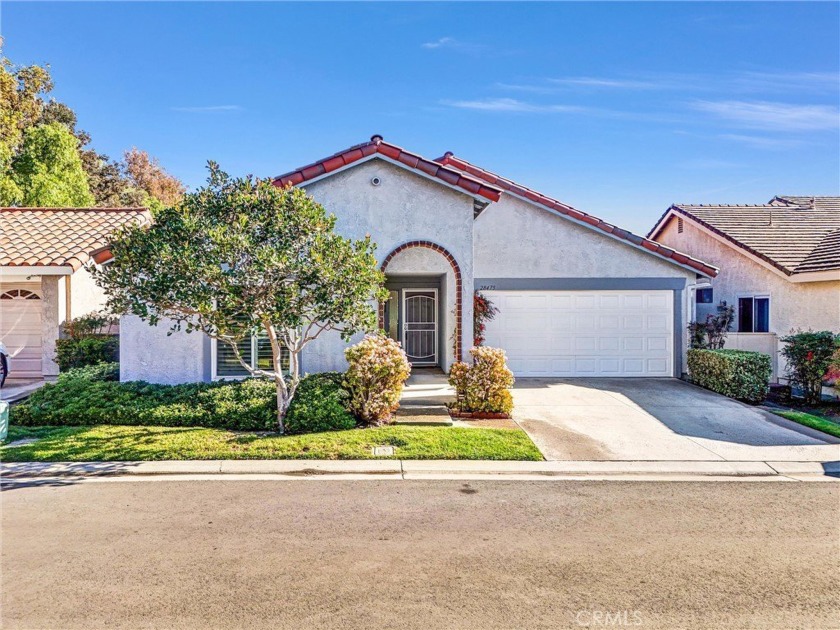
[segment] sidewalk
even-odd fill
[[[198,460],[192,461],[48,463],[40,462],[9,462],[0,464],[0,481],[13,483],[29,480],[117,478],[152,479],[202,478],[211,479],[342,479],[346,480],[379,479],[428,480],[439,479],[492,480],[703,480],[840,481],[840,462],[760,462],[692,461],[548,461],[544,462],[437,460]]]

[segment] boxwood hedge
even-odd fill
[[[194,426],[235,430],[274,430],[276,426],[276,392],[274,384],[268,380],[250,379],[238,382],[197,383],[178,385],[157,385],[140,381],[128,382],[115,382],[117,367],[112,364],[74,369],[60,375],[58,381],[46,385],[35,392],[23,403],[13,405],[10,411],[11,424],[33,426],[47,425],[60,426],[77,426],[103,424],[120,425]]]
[[[762,353],[726,349],[720,350],[692,349],[688,351],[688,369],[690,378],[693,383],[732,398],[755,404],[763,402],[767,393],[772,369],[770,356]]]
[[[145,382],[119,382],[119,363],[102,363],[96,365],[72,369],[60,374],[56,382],[46,385],[32,394],[26,402],[12,406],[11,422],[16,425],[39,426],[77,426],[103,424],[120,425],[194,426],[235,430],[276,430],[276,392],[274,384],[268,380],[250,379],[234,382],[196,383],[170,386],[150,384]],[[347,409],[349,394],[343,386],[343,375],[338,372],[308,375],[300,383],[286,418],[286,430],[291,433],[303,433],[349,429],[356,427],[356,419]]]

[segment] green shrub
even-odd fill
[[[510,414],[513,408],[513,400],[509,389],[514,383],[513,374],[506,364],[506,355],[503,349],[479,346],[469,350],[474,362],[472,366],[462,362],[455,362],[450,369],[449,382],[456,391],[456,407],[461,411]]]
[[[64,381],[78,379],[89,381],[119,381],[119,363],[115,362],[108,363],[99,363],[85,367],[73,368],[59,374],[58,381]]]
[[[691,380],[696,384],[724,395],[753,404],[759,404],[766,398],[772,369],[770,356],[761,353],[736,350],[719,350],[689,349],[688,354],[688,369]]]
[[[119,360],[119,338],[115,336],[92,336],[80,338],[61,338],[56,341],[56,362],[61,372],[76,368],[104,363],[115,362]]]
[[[356,425],[356,420],[348,409],[350,395],[343,385],[344,374],[336,372],[306,375],[299,383],[285,418],[285,430],[290,433],[305,433],[353,429]]]
[[[350,393],[349,409],[362,422],[369,425],[379,425],[389,421],[393,412],[398,408],[403,386],[410,373],[410,366],[404,352],[396,341],[380,334],[367,336],[357,344],[346,349],[344,353],[349,365],[344,381],[345,386]]]
[[[823,380],[836,360],[836,354],[840,348],[840,337],[829,331],[816,332],[798,332],[780,339],[785,345],[781,352],[787,361],[787,375],[793,385],[802,389],[805,402],[809,404],[818,404],[821,400]]]
[[[141,381],[123,382],[91,380],[94,371],[87,367],[86,372],[74,370],[60,376],[57,382],[46,385],[32,394],[26,402],[12,406],[10,419],[13,424],[35,426],[39,425],[76,426],[102,424],[125,425],[198,426],[236,430],[273,430],[276,425],[276,391],[274,383],[266,380],[252,379],[236,382],[197,383],[171,386],[150,384]]]

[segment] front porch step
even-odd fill
[[[402,425],[431,426],[452,426],[453,422],[446,407],[442,405],[430,405],[414,404],[403,401],[400,407],[395,414],[395,424]]]

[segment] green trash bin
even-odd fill
[[[0,401],[0,441],[6,440],[8,432],[9,422],[9,403],[4,401]]]

